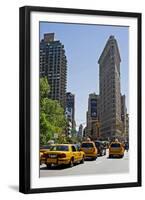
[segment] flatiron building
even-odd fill
[[[100,129],[100,133],[102,138],[107,139],[118,137],[118,138],[122,136],[122,129],[121,108],[121,99],[120,78],[120,65],[121,59],[117,41],[114,36],[110,36],[99,59],[98,61],[99,65],[99,80],[100,100],[100,122],[101,124]]]

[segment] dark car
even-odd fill
[[[129,149],[129,143],[127,141],[124,145],[124,148],[127,152]]]
[[[98,156],[102,156],[106,155],[106,148],[103,142],[101,141],[95,141],[96,148],[98,149]]]

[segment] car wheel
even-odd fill
[[[47,167],[48,169],[51,168],[51,164],[47,164]]]
[[[112,155],[109,155],[109,158],[112,158]]]
[[[106,155],[105,154],[105,151],[103,150],[102,156]]]
[[[82,159],[80,162],[82,165],[84,162],[84,155]]]
[[[98,159],[97,158],[97,156],[92,159],[94,160]]]
[[[74,165],[74,159],[72,157],[69,164],[69,167],[73,167]]]

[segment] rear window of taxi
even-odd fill
[[[50,149],[50,151],[69,151],[69,147],[66,145],[59,145],[61,146],[58,145],[56,146],[52,146]]]
[[[111,145],[112,148],[118,148],[122,146],[118,143],[114,143],[112,144]]]
[[[50,146],[47,145],[45,146],[41,146],[40,149],[50,149],[51,146],[49,145]]]
[[[90,148],[94,147],[93,143],[82,143],[81,147],[84,148]]]

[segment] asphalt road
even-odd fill
[[[125,154],[123,158],[108,158],[108,152],[106,156],[100,157],[97,158],[96,161],[93,161],[89,160],[84,162],[84,164],[78,164],[72,167],[73,168],[65,167],[52,167],[51,169],[47,169],[46,165],[44,164],[40,166],[40,177],[60,176],[75,175],[80,175],[99,174],[108,174],[121,173],[125,173],[129,172],[129,153],[127,152],[125,152]]]

